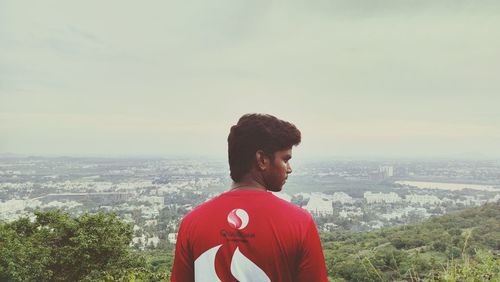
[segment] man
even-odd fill
[[[197,207],[183,219],[179,229],[171,281],[183,282],[196,281],[237,281],[241,282],[254,281],[303,281],[314,282],[328,281],[323,254],[316,226],[310,214],[304,210],[275,196],[267,191],[280,192],[288,176],[292,171],[289,161],[292,157],[292,147],[299,144],[301,140],[301,133],[294,125],[270,115],[256,114],[248,114],[241,117],[236,125],[232,126],[228,138],[228,152],[231,177],[234,181],[231,190]]]

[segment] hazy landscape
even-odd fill
[[[109,211],[117,212],[123,219],[134,224],[138,234],[145,234],[146,238],[161,238],[166,241],[167,233],[156,225],[165,221],[159,217],[162,212],[181,208],[188,211],[197,205],[227,190],[231,183],[225,161],[210,159],[166,159],[74,158],[66,157],[58,158],[26,157],[22,158],[2,158],[0,165],[0,218],[9,221],[24,215],[32,215],[32,210],[55,208],[63,208],[76,215],[86,212]],[[283,191],[277,195],[308,210],[325,223],[319,228],[340,228],[358,230],[369,230],[381,227],[408,223],[457,210],[499,200],[500,194],[500,165],[498,161],[447,161],[337,161],[300,161]],[[172,233],[176,228],[175,223],[182,217],[182,213],[168,224]],[[144,232],[146,222],[149,229],[158,230],[148,234]]]
[[[129,226],[131,233],[127,248],[143,254],[171,255],[175,244],[178,225],[183,216],[197,205],[228,190],[231,184],[227,164],[222,160],[206,159],[128,158],[93,158],[3,157],[0,162],[0,220],[6,224],[25,218],[35,221],[39,212],[58,210],[66,212],[69,216],[76,217],[99,213],[116,214],[118,220]],[[346,232],[363,233],[401,226],[410,226],[451,213],[489,204],[498,207],[500,199],[500,162],[493,160],[474,161],[470,160],[387,160],[383,161],[335,160],[327,161],[299,161],[283,190],[275,195],[307,210],[313,215],[323,238],[326,247],[331,237]],[[164,257],[162,266],[157,266],[157,271],[168,276],[168,261]],[[490,251],[498,253],[498,244],[490,242]],[[341,278],[347,275],[331,271],[332,278]],[[495,226],[490,226],[496,235],[500,232],[497,221]],[[443,252],[449,251],[445,245]]]
[[[457,0],[428,1],[359,0],[303,1],[157,1],[153,2],[95,1],[4,1],[0,3],[0,281],[165,281],[169,278],[179,220],[197,205],[226,191],[231,184],[226,156],[228,131],[244,113],[267,113],[295,124],[302,132],[302,143],[293,150],[292,173],[279,197],[312,213],[320,232],[330,281],[500,281],[500,94],[500,2]]]

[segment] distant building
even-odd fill
[[[74,201],[92,201],[100,203],[107,203],[112,202],[125,201],[129,200],[133,195],[129,193],[111,192],[101,192],[99,193],[68,193],[54,194],[50,194],[37,198],[39,200],[44,202],[59,201],[63,200]]]
[[[139,249],[143,250],[144,248],[144,244],[146,241],[146,237],[143,233],[142,236],[138,237],[133,237],[131,242],[130,245],[136,245]]]
[[[303,207],[303,208],[316,215],[328,215],[333,214],[333,209],[332,200],[327,199],[320,196],[315,193],[313,193],[309,199],[307,205]]]
[[[25,208],[26,204],[27,203],[23,200],[12,199],[5,202],[0,202],[0,213],[5,213],[5,212],[22,210]]]
[[[324,224],[323,223],[322,230],[326,232],[332,231],[339,228],[340,227],[336,224],[329,222]]]
[[[35,209],[41,206],[41,202],[36,199],[24,200],[14,199],[3,202],[0,201],[0,220],[4,220],[9,221],[14,220],[22,216],[24,209],[29,208]]]
[[[356,207],[352,207],[350,208],[342,209],[339,213],[339,217],[342,218],[346,218],[350,219],[363,216],[363,212],[360,208]]]
[[[489,203],[495,203],[500,201],[500,194],[496,194],[495,197],[492,198],[486,201]]]
[[[378,220],[375,220],[371,221],[366,223],[364,223],[372,229],[379,229],[383,227],[384,225],[382,221]]]
[[[65,208],[70,209],[78,206],[82,206],[82,204],[75,201],[67,201],[61,202],[57,201],[53,201],[51,202],[50,202],[43,207],[48,208],[56,208],[60,209]]]
[[[138,247],[140,250],[144,250],[147,247],[151,247],[156,248],[158,245],[160,241],[159,237],[158,236],[146,237],[143,233],[142,236],[132,238],[132,241],[130,245],[134,246],[134,245]]]
[[[178,233],[169,233],[168,235],[168,239],[169,243],[174,244],[176,244],[177,236]]]
[[[379,170],[383,178],[389,178],[394,176],[394,170],[393,166],[381,166],[380,165]]]
[[[334,202],[338,202],[342,204],[352,204],[354,203],[354,199],[352,197],[347,194],[343,192],[335,192],[332,196],[332,201]]]
[[[159,237],[158,236],[155,236],[151,237],[147,239],[147,243],[146,246],[151,247],[152,247],[156,248],[158,245],[160,241]]]
[[[368,191],[364,193],[364,197],[366,201],[368,204],[375,203],[395,203],[400,202],[403,200],[397,194],[393,192],[387,193],[380,193],[382,192],[377,193],[373,193],[370,191]]]
[[[410,203],[419,204],[439,204],[443,202],[440,199],[433,195],[424,195],[410,194],[406,196],[405,200]]]
[[[394,220],[401,219],[407,217],[412,213],[425,218],[431,216],[427,212],[425,208],[405,207],[405,208],[394,210],[391,212],[385,214],[381,214],[380,217],[386,220]]]

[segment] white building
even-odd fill
[[[383,214],[380,215],[380,217],[386,220],[400,219],[406,217],[411,213],[414,213],[420,216],[424,217],[428,217],[430,216],[427,212],[425,208],[406,207],[401,209],[395,210],[389,213]]]
[[[151,246],[156,248],[158,245],[160,241],[159,237],[158,236],[154,236],[152,237],[151,237],[147,239],[147,243],[146,246]]]
[[[322,228],[323,231],[327,232],[337,229],[339,226],[336,224],[329,222],[327,223],[325,223]]]
[[[344,209],[339,212],[339,217],[342,218],[354,218],[363,216],[363,213],[361,209],[356,207],[357,208],[351,209]]]
[[[27,208],[35,209],[41,206],[41,201],[34,199],[28,200],[24,200],[12,199],[5,202],[0,202],[0,219],[5,220],[8,222],[15,220],[20,217],[28,214],[24,210]]]
[[[175,244],[177,239],[177,234],[179,233],[169,233],[168,236],[168,240],[171,244]]]
[[[420,205],[427,204],[439,204],[443,202],[440,199],[433,195],[423,195],[411,194],[406,196],[405,200],[410,203],[417,204],[422,204]]]
[[[492,203],[499,202],[500,200],[500,194],[496,194],[495,197],[492,198],[487,201],[488,203]]]
[[[393,166],[380,166],[379,169],[380,173],[382,174],[384,178],[392,177],[394,175],[393,170]]]
[[[395,203],[400,202],[403,200],[397,194],[393,192],[387,193],[380,193],[382,192],[377,193],[373,193],[370,191],[368,191],[364,193],[364,197],[366,201],[368,204],[375,203]]]
[[[332,201],[334,202],[338,202],[342,204],[352,204],[354,203],[354,199],[352,197],[347,194],[343,192],[335,192],[332,196]]]
[[[0,213],[14,212],[15,211],[22,210],[25,208],[26,204],[24,200],[23,200],[12,199],[5,202],[0,202]]]
[[[332,206],[333,201],[321,196],[321,194],[317,193],[313,193],[310,197],[308,202],[306,206],[302,207],[307,210],[313,214],[320,215],[326,215],[333,214],[333,204]]]
[[[64,208],[71,209],[78,206],[82,206],[83,204],[80,203],[75,201],[52,201],[43,206],[43,207],[48,208],[53,208],[62,209]]]

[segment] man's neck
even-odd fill
[[[231,191],[242,190],[252,190],[263,191],[267,191],[266,187],[264,186],[262,182],[264,182],[256,178],[251,175],[246,175],[240,181],[232,183]]]

